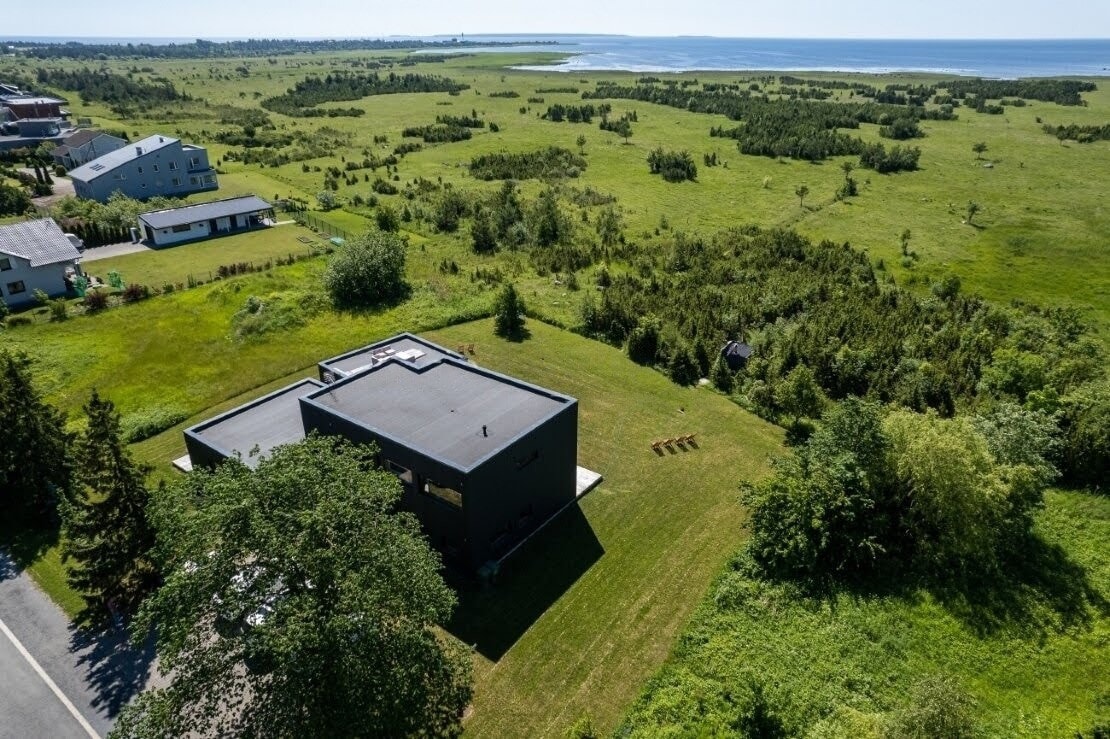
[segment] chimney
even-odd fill
[[[143,151],[142,147],[136,147],[136,155],[140,157],[143,153]]]
[[[161,136],[159,136],[159,143],[164,143],[164,138]]]

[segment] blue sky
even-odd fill
[[[270,0],[199,0],[161,4],[159,13],[151,13],[151,6],[113,0],[53,0],[46,11],[32,2],[9,2],[0,15],[0,36],[71,34],[75,36],[136,37],[312,37],[503,33],[615,33],[635,35],[701,35],[751,37],[925,38],[1110,38],[1110,3],[1106,0],[767,0],[551,0],[547,2],[439,0],[326,0],[322,2],[274,2]]]

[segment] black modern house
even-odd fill
[[[402,507],[418,516],[431,543],[442,551],[448,561],[468,572],[503,558],[512,548],[576,499],[577,401],[573,398],[471,364],[465,357],[410,334],[404,334],[320,363],[320,382],[308,378],[185,430],[186,443],[193,466],[211,466],[235,455],[251,467],[278,445],[295,442],[311,432],[378,444],[381,465],[396,474],[403,486]]]

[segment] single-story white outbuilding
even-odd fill
[[[273,224],[273,205],[256,196],[251,195],[143,213],[138,218],[141,236],[155,246],[163,246],[218,236]]]

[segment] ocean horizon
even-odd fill
[[[522,65],[518,68],[568,72],[621,71],[652,73],[703,71],[849,72],[860,73],[926,73],[1001,78],[1050,77],[1068,76],[1085,77],[1110,76],[1110,39],[810,39],[734,38],[703,36],[651,37],[576,34],[462,34],[425,37],[401,36],[373,37],[391,41],[404,40],[494,42],[503,45],[463,47],[468,51],[496,53],[538,51],[567,55],[561,62],[545,65]],[[2,39],[11,42],[169,45],[194,43],[195,38],[173,37],[124,38],[97,37],[15,36]],[[248,40],[244,37],[212,37],[205,40],[220,42]],[[328,40],[319,36],[295,39],[305,41]],[[372,37],[333,37],[336,41]],[[445,49],[425,53],[446,53]]]

